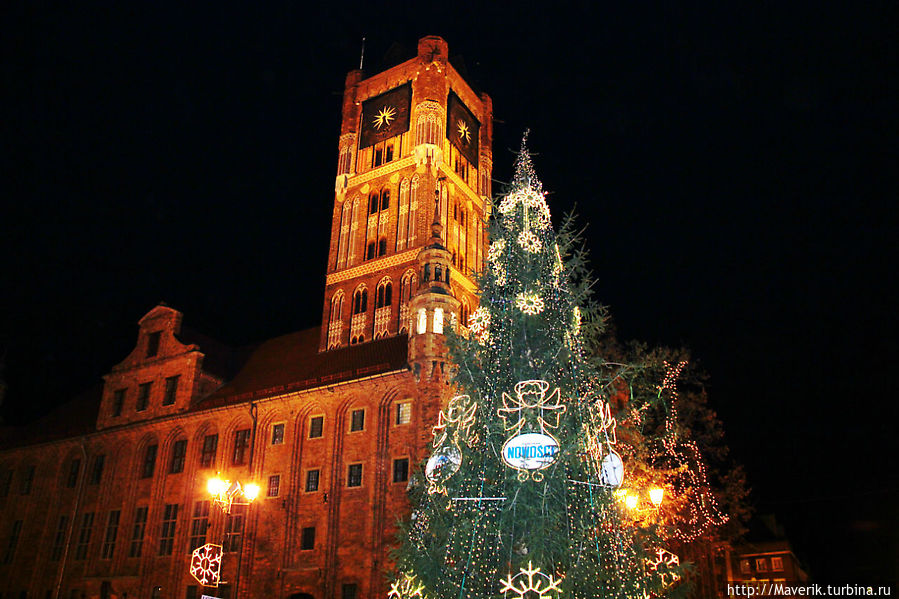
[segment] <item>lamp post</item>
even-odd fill
[[[192,562],[191,574],[203,585],[218,586],[222,559],[227,538],[227,518],[232,512],[233,505],[249,505],[257,498],[260,488],[256,483],[249,483],[242,485],[238,480],[230,481],[217,475],[208,480],[207,489],[213,501],[222,511],[224,517],[222,534],[223,540],[221,545],[214,545],[208,544],[195,550]],[[238,558],[234,589],[234,599],[238,599],[240,576],[243,548],[243,538],[238,551]],[[245,531],[246,520],[242,524]],[[211,573],[210,567],[216,571]]]

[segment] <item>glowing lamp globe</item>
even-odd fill
[[[649,492],[650,499],[654,506],[658,508],[662,502],[664,497],[664,489],[660,488],[652,488]]]
[[[220,478],[218,477],[213,477],[208,480],[207,489],[210,494],[214,496],[218,496],[224,493],[227,488],[228,483]]]
[[[251,502],[255,500],[259,496],[260,489],[259,485],[253,483],[249,483],[244,487],[243,492],[244,496],[247,500]]]

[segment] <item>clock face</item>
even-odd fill
[[[623,481],[624,473],[623,463],[619,455],[611,449],[609,453],[604,457],[602,461],[600,477],[603,484],[614,488],[619,487]]]
[[[361,129],[359,143],[359,148],[366,148],[401,134],[409,130],[410,122],[411,98],[411,84],[407,83],[372,98],[365,100],[362,104]]]
[[[447,102],[448,113],[447,118],[446,135],[449,140],[469,162],[473,166],[477,169],[479,153],[478,145],[480,124],[474,115],[456,94],[455,92],[450,91]]]

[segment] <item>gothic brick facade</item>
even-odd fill
[[[269,340],[247,352],[236,352],[182,326],[182,313],[161,304],[141,318],[135,350],[105,376],[102,391],[84,394],[30,427],[5,432],[0,453],[0,597],[67,597],[199,598],[201,594],[230,598],[269,597],[359,598],[385,596],[388,547],[398,519],[408,510],[406,491],[416,465],[426,456],[431,427],[450,392],[445,369],[444,327],[459,326],[476,303],[474,273],[483,261],[491,168],[491,101],[474,93],[449,63],[446,43],[436,36],[420,40],[417,57],[366,79],[359,70],[348,74],[338,146],[338,166],[321,326]],[[254,503],[233,506],[229,515],[211,500],[205,484],[216,473],[232,481],[257,482],[262,491]],[[202,587],[189,575],[190,550],[206,543],[223,544],[222,587]]]

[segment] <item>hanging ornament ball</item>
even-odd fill
[[[452,445],[447,445],[436,450],[426,464],[425,475],[428,480],[433,483],[441,483],[449,479],[460,468],[462,457],[460,449]]]
[[[620,486],[624,477],[624,469],[622,459],[615,451],[610,449],[607,455],[603,458],[601,466],[601,480],[604,485],[609,487],[616,488]]]

